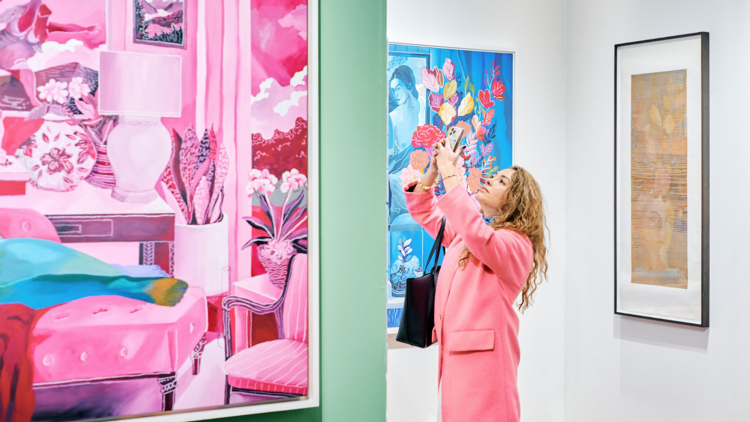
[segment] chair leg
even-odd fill
[[[277,324],[278,336],[279,340],[284,338],[283,323],[283,307],[280,307],[274,312]]]
[[[162,411],[171,411],[174,407],[176,390],[177,386],[176,376],[175,372],[170,374],[162,375],[158,376],[158,380],[162,390]]]
[[[194,375],[198,375],[200,371],[200,365],[203,352],[205,347],[206,341],[206,335],[204,335],[194,349],[191,355],[192,361],[193,362],[192,373]]]
[[[227,405],[231,404],[230,403],[230,399],[232,387],[229,385],[228,380],[228,378],[225,383],[225,400],[224,404]]]

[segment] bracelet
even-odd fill
[[[434,184],[429,186],[424,186],[426,185],[422,184],[421,179],[418,183],[420,187],[426,191],[428,191],[433,188]]]
[[[452,177],[456,177],[456,174],[452,174],[448,176],[442,176],[442,179],[445,180]]]

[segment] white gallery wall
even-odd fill
[[[750,1],[646,0],[568,0],[567,5],[567,187],[566,360],[566,421],[577,422],[750,421],[750,273],[747,266],[750,261],[750,184],[748,177],[750,142],[747,127],[750,114],[750,54],[747,46],[750,39]],[[710,31],[710,199],[711,203],[710,328],[700,329],[613,315],[614,285],[613,190],[614,44],[688,33]]]
[[[521,357],[519,384],[524,422],[562,422],[564,413],[564,309],[566,240],[565,195],[566,186],[565,147],[566,124],[565,9],[563,0],[490,1],[486,0],[388,0],[387,33],[391,42],[516,52],[515,87],[515,163],[528,169],[540,182],[547,204],[548,223],[552,235],[549,282],[542,285],[537,292],[535,305],[522,316],[520,326]],[[399,347],[391,334],[388,339],[387,422],[427,422],[435,420],[437,407],[437,346],[424,350],[408,347]]]

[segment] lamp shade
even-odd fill
[[[100,56],[99,87],[99,114],[104,115],[129,115],[171,117],[181,117],[181,57],[172,55],[162,55],[126,52],[101,51]]]

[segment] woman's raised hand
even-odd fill
[[[459,157],[460,157],[466,147],[463,146],[454,151],[449,147],[450,143],[449,139],[443,139],[443,140],[434,144],[433,161],[435,161],[437,166],[441,173],[448,171],[455,172],[455,167]]]

